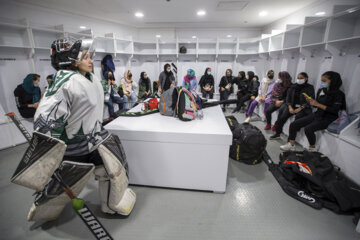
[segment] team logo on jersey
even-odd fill
[[[46,92],[45,96],[48,97],[53,95],[59,90],[62,85],[70,79],[70,77],[77,73],[69,71],[68,71],[60,71],[56,74],[55,79],[55,80],[50,82],[50,84]]]

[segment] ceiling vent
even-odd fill
[[[219,1],[218,5],[217,6],[216,10],[223,11],[240,11],[244,9],[247,5],[250,2],[246,1]]]

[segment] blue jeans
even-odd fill
[[[133,93],[129,96],[131,97],[129,97],[125,95],[123,96],[124,102],[124,109],[128,109],[127,110],[132,108],[134,105],[136,101],[136,96],[135,92],[131,92]]]
[[[114,115],[114,108],[113,103],[117,103],[119,105],[119,109],[120,111],[123,107],[124,100],[123,99],[123,98],[116,96],[110,96],[110,97],[107,103],[105,104],[107,104],[110,117],[113,117]]]

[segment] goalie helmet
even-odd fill
[[[88,52],[91,58],[93,58],[95,50],[95,45],[93,39],[85,39],[79,40],[66,38],[64,39],[59,39],[54,41],[51,46],[51,64],[56,70],[63,69],[73,64],[78,61],[81,61]]]

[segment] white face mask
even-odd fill
[[[211,72],[207,72],[208,75],[211,75]]]
[[[170,69],[165,70],[168,72],[169,72],[172,70]]]
[[[305,79],[297,79],[296,82],[297,84],[301,85],[305,83]]]
[[[277,79],[276,83],[277,82],[278,83],[282,83],[283,81],[281,79]]]

